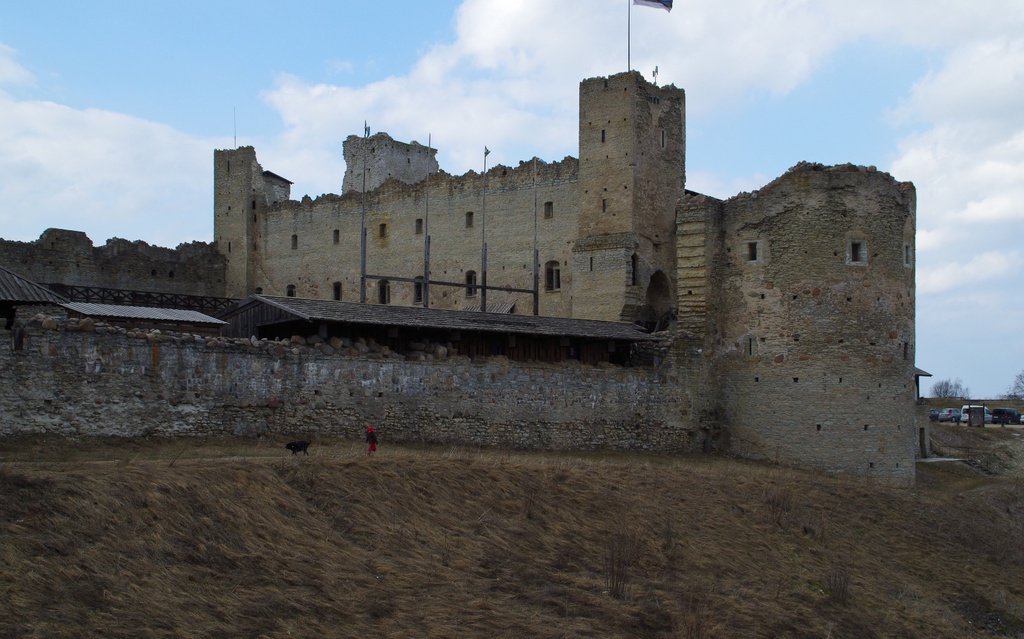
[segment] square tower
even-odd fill
[[[659,87],[645,81],[638,72],[628,72],[604,78],[590,78],[580,83],[579,153],[579,236],[573,250],[573,317],[591,319],[650,322],[674,308],[675,251],[674,232],[675,208],[685,189],[685,93],[674,86]]]

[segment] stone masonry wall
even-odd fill
[[[913,249],[915,202],[913,186],[866,167],[801,164],[756,193],[742,194],[721,204],[720,233],[709,233],[708,259],[715,297],[710,301],[712,372],[720,381],[718,410],[731,437],[730,448],[738,453],[812,465],[829,471],[912,479],[917,442],[914,412],[914,284]]]
[[[25,323],[24,350],[12,351],[10,331],[0,335],[0,436],[48,433],[75,436],[159,436],[264,435],[286,439],[322,434],[358,438],[369,423],[378,429],[384,442],[428,442],[515,448],[677,451],[691,446],[691,434],[681,414],[681,388],[677,379],[653,366],[637,367],[519,364],[500,358],[408,359],[383,350],[378,352],[283,341],[209,339],[193,335],[134,332],[61,317],[37,315]]]
[[[105,245],[97,246],[82,232],[58,229],[46,229],[37,241],[29,242],[0,240],[0,264],[21,276],[38,283],[58,283],[72,285],[218,297],[224,296],[224,277],[225,261],[213,245],[200,242],[179,245],[176,249],[153,246],[141,241],[132,241],[116,238],[108,240]]]
[[[478,283],[482,283],[481,251],[484,221],[483,176],[473,171],[457,178],[441,172],[430,177],[429,212],[423,182],[411,186],[392,179],[366,197],[367,274],[390,277],[390,304],[414,306],[414,283],[395,279],[423,277],[425,235],[431,236],[431,280],[453,283],[461,286],[430,286],[430,307],[460,309],[466,304],[479,304],[479,293],[468,295],[464,285],[468,270],[476,273]],[[559,163],[537,162],[537,191],[533,190],[534,163],[525,161],[515,168],[498,166],[488,170],[486,209],[486,239],[488,247],[488,285],[525,289],[533,287],[534,205],[536,196],[539,265],[554,261],[560,265],[560,287],[553,291],[545,291],[543,269],[541,273],[540,315],[571,317],[572,247],[579,224],[576,197],[577,161],[569,157]],[[255,278],[266,294],[285,295],[291,285],[297,297],[333,299],[335,283],[340,284],[342,301],[359,301],[360,238],[363,204],[360,192],[279,203],[260,216],[254,262]],[[532,294],[488,290],[487,305],[515,302],[517,313],[532,313]],[[377,302],[380,279],[372,278],[367,281],[367,301]],[[551,202],[546,216],[544,203]]]

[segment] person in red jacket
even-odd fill
[[[376,451],[378,442],[376,434],[372,426],[367,427],[366,434],[366,441],[368,445],[368,450],[367,455],[370,456]]]

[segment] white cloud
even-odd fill
[[[163,125],[107,111],[78,110],[49,102],[16,100],[0,93],[0,189],[0,225],[5,239],[33,240],[47,227],[80,229],[86,219],[95,243],[115,236],[136,239],[145,235],[150,242],[172,245],[201,237],[212,238],[209,159],[213,141],[191,138]]]
[[[30,72],[15,61],[16,51],[12,48],[0,43],[0,85],[30,85],[34,83],[34,77]]]

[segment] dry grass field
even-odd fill
[[[983,460],[981,471],[959,463],[919,464],[917,487],[898,489],[871,482],[713,456],[575,455],[407,447],[387,444],[370,460],[354,441],[318,441],[306,456],[291,456],[280,443],[247,440],[73,441],[36,438],[0,441],[0,638],[165,637],[374,637],[431,638],[608,637],[721,638],[1024,637],[1024,479],[1013,468],[1012,432],[937,426],[936,447],[966,447]]]

